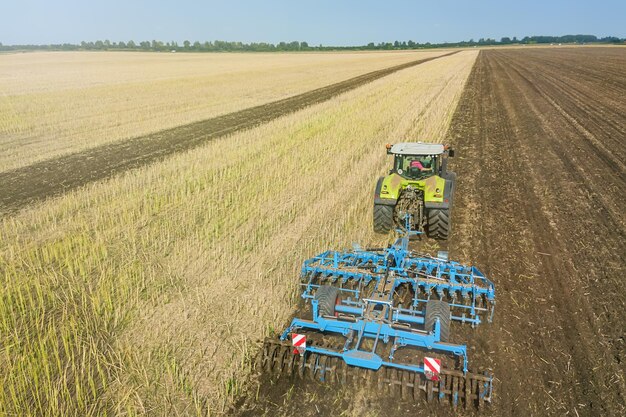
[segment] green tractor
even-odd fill
[[[397,227],[405,227],[408,214],[410,230],[426,232],[429,237],[442,240],[448,239],[451,229],[451,213],[456,174],[447,170],[448,157],[454,157],[454,150],[441,144],[415,142],[387,145],[387,153],[395,156],[393,168],[387,176],[379,178],[375,189],[373,219],[374,232],[387,233]]]

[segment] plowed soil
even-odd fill
[[[456,333],[452,341],[468,342],[471,370],[490,369],[495,377],[495,403],[482,414],[497,416],[626,416],[626,238],[626,49],[616,48],[582,48],[481,51],[455,114],[448,137],[458,152],[452,166],[458,175],[452,238],[446,245],[453,259],[475,264],[496,283],[497,303],[494,323]],[[324,387],[317,384],[272,384],[263,378],[256,396],[245,401],[234,414],[297,415],[452,415],[450,408],[419,403],[408,404],[356,387]]]
[[[482,336],[475,356],[490,354],[490,362],[498,379],[495,415],[625,415],[626,327],[626,242],[625,238],[626,192],[626,49],[587,48],[579,50],[484,51],[479,57],[450,133],[462,159],[455,164],[460,179],[456,214],[457,227],[450,250],[484,268],[497,284],[498,302],[495,324]]]
[[[375,71],[291,97],[198,122],[123,141],[100,146],[76,153],[58,157],[13,170],[0,173],[0,214],[13,212],[38,201],[64,193],[95,181],[101,180],[126,171],[155,162],[173,154],[195,148],[211,140],[250,128],[304,108],[330,99],[338,95],[400,70],[456,53],[457,51],[422,59]]]

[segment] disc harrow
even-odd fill
[[[277,339],[266,339],[257,364],[263,371],[284,377],[366,386],[378,395],[391,395],[408,400],[424,399],[466,407],[479,407],[492,401],[492,377],[487,373],[469,373],[466,345],[449,342],[453,326],[466,324],[475,327],[493,318],[495,304],[495,286],[475,267],[447,260],[447,254],[419,255],[407,249],[411,232],[407,232],[387,248],[362,250],[358,247],[349,252],[327,251],[304,262],[301,275],[302,297],[306,301],[305,318],[296,317]]]

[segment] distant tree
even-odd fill
[[[600,42],[611,43],[619,43],[620,41],[621,40],[617,37],[612,36],[608,36],[600,39],[599,40]],[[1,42],[0,44],[1,46]]]
[[[190,41],[186,40],[183,43],[184,49],[187,50],[189,49],[191,44]]]
[[[267,51],[326,50],[390,50],[403,48],[432,48],[486,45],[516,43],[530,44],[535,43],[625,43],[626,39],[610,36],[599,38],[593,35],[576,34],[578,35],[548,36],[543,35],[535,36],[527,36],[520,40],[516,37],[502,37],[499,42],[491,38],[480,38],[478,43],[472,39],[465,41],[451,43],[447,42],[434,44],[428,43],[421,44],[411,41],[380,42],[376,44],[372,41],[366,45],[346,46],[312,46],[303,41],[281,42],[277,44],[265,43],[247,43],[217,40],[213,43],[209,42],[200,43],[196,41],[191,45],[190,41],[185,41],[185,50],[204,51]],[[179,50],[181,49],[175,41],[165,43],[157,40],[140,42],[138,46],[132,39],[126,43],[122,41],[118,42],[102,41],[92,42],[81,41],[79,45],[66,43],[62,44],[34,45],[0,45],[0,49],[4,51],[11,50],[82,50],[125,49],[150,51]]]

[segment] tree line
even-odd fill
[[[626,42],[626,38],[621,38],[610,36],[599,38],[594,35],[566,35],[562,36],[527,36],[521,39],[514,37],[503,37],[499,40],[488,38],[472,39],[468,41],[436,43],[422,43],[411,41],[398,41],[392,42],[370,43],[360,46],[312,46],[305,42],[297,41],[276,43],[256,42],[248,43],[224,41],[217,40],[201,42],[197,41],[193,42],[186,40],[181,44],[175,41],[163,42],[158,40],[135,42],[133,40],[116,42],[98,40],[94,42],[83,41],[79,44],[64,43],[60,44],[36,45],[3,45],[0,41],[0,51],[33,50],[64,50],[68,51],[83,50],[108,50],[178,52],[261,52],[334,50],[402,50],[453,47],[464,47],[519,44],[554,44],[558,43],[575,44],[602,43],[622,44]]]

